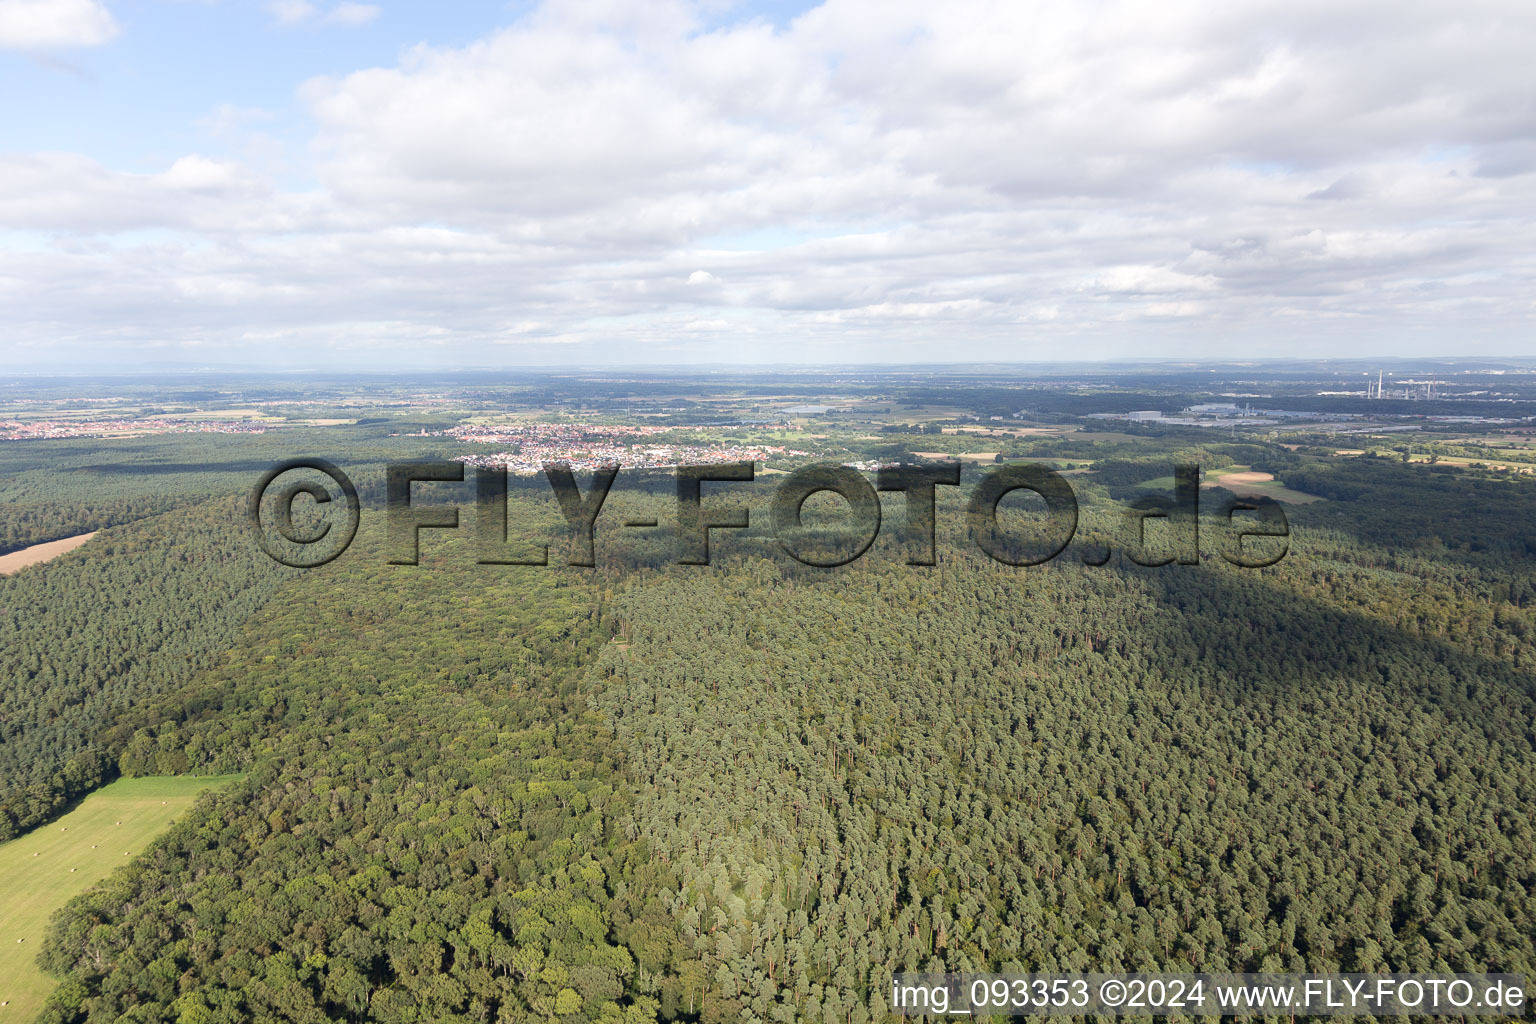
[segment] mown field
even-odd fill
[[[1247,466],[1235,466],[1226,470],[1212,473],[1204,486],[1218,486],[1223,487],[1242,497],[1268,497],[1290,504],[1305,504],[1320,500],[1318,496],[1295,490],[1274,479],[1270,473],[1251,472]],[[1156,481],[1150,481],[1143,486],[1172,488],[1174,479],[1169,476]]]
[[[123,778],[88,796],[74,811],[0,847],[0,1022],[30,1021],[56,983],[33,963],[53,913],[73,897],[98,882],[143,850],[206,790],[230,781],[234,776]]]

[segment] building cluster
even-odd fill
[[[842,466],[864,472],[876,472],[880,470],[900,466],[900,462],[888,459],[868,459],[840,463]]]
[[[1233,403],[1206,403],[1185,408],[1179,415],[1170,415],[1158,410],[1135,410],[1124,413],[1092,413],[1087,415],[1092,418],[1164,425],[1219,427],[1231,425],[1252,426],[1277,424],[1283,419],[1319,419],[1323,414],[1282,410],[1255,410],[1250,406],[1240,407]],[[1351,419],[1356,418],[1348,414],[1335,414],[1335,418]]]
[[[1258,408],[1249,403],[1203,403],[1186,407],[1177,415],[1168,415],[1159,410],[1135,410],[1124,413],[1090,413],[1089,418],[1175,426],[1212,427],[1247,427],[1309,422],[1317,425],[1318,429],[1340,432],[1368,430],[1417,429],[1413,426],[1391,427],[1361,413],[1287,410],[1282,408]],[[1515,419],[1480,416],[1416,416],[1417,420],[1493,425],[1519,422]]]
[[[515,474],[537,474],[549,462],[566,462],[579,471],[615,463],[625,468],[670,468],[680,465],[700,465],[733,462],[766,462],[804,456],[809,452],[773,445],[702,442],[694,443],[654,440],[655,435],[678,432],[678,427],[544,423],[490,425],[463,425],[438,434],[467,442],[509,446],[502,451],[462,456],[457,460],[476,466],[504,465]]]
[[[144,418],[140,419],[73,420],[0,421],[0,440],[90,438],[126,434],[198,433],[263,434],[271,424],[249,420],[222,420],[194,421],[175,419]]]

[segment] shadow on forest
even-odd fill
[[[1175,654],[1180,661],[1212,668],[1200,674],[1208,687],[1211,680],[1228,680],[1220,696],[1234,703],[1288,684],[1322,684],[1313,692],[1327,698],[1340,676],[1383,687],[1397,700],[1426,707],[1471,726],[1489,738],[1512,742],[1523,752],[1533,748],[1529,723],[1536,714],[1536,658],[1531,655],[1529,641],[1508,637],[1516,661],[1482,654],[1437,636],[1413,633],[1362,614],[1290,592],[1263,570],[1220,572],[1195,566],[1113,571],[1129,586],[1144,585],[1168,614],[1149,626],[1161,634],[1140,652],[1156,664]],[[1178,672],[1178,664],[1162,664],[1163,671]],[[1133,637],[1130,646],[1143,646]]]
[[[1374,548],[1377,562],[1394,552],[1492,571],[1536,576],[1536,511],[1532,508],[1536,489],[1529,481],[1510,479],[1460,479],[1442,474],[1420,473],[1418,478],[1398,467],[1385,467],[1341,481],[1334,494],[1326,485],[1318,490],[1326,500],[1312,505],[1286,507],[1292,523],[1340,532],[1365,548]]]
[[[155,475],[235,473],[259,475],[271,469],[274,463],[268,459],[248,459],[236,461],[214,462],[138,463],[96,464],[67,468],[62,472],[75,473],[95,473],[105,475],[125,475],[130,476]]]

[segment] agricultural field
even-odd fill
[[[96,535],[96,530],[83,534],[35,545],[0,556],[0,575],[7,575],[32,565],[43,563],[77,548],[84,544]]]
[[[1224,471],[1211,473],[1203,485],[1209,487],[1223,487],[1242,497],[1268,497],[1290,504],[1305,504],[1320,500],[1319,496],[1310,494],[1287,487],[1278,481],[1269,473],[1252,471],[1245,467],[1232,467]],[[1149,481],[1147,486],[1172,486],[1172,476],[1165,478],[1166,483]]]
[[[0,1022],[29,1022],[56,983],[33,963],[53,914],[69,900],[104,878],[149,846],[203,791],[230,782],[235,776],[170,776],[121,779],[86,797],[72,812],[28,834],[0,846]]]
[[[1516,452],[1520,457],[1489,456],[1475,457],[1448,455],[1431,456],[1426,454],[1416,453],[1411,454],[1408,461],[1416,463],[1432,463],[1467,468],[1483,466],[1494,470],[1507,469],[1517,472],[1528,472],[1536,471],[1536,463],[1531,462],[1529,452]]]

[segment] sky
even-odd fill
[[[334,0],[0,0],[0,372],[230,367],[399,369],[520,366],[1291,358],[1536,354],[1536,4],[1528,0],[1161,0],[828,0],[824,3],[559,0],[480,4]]]

